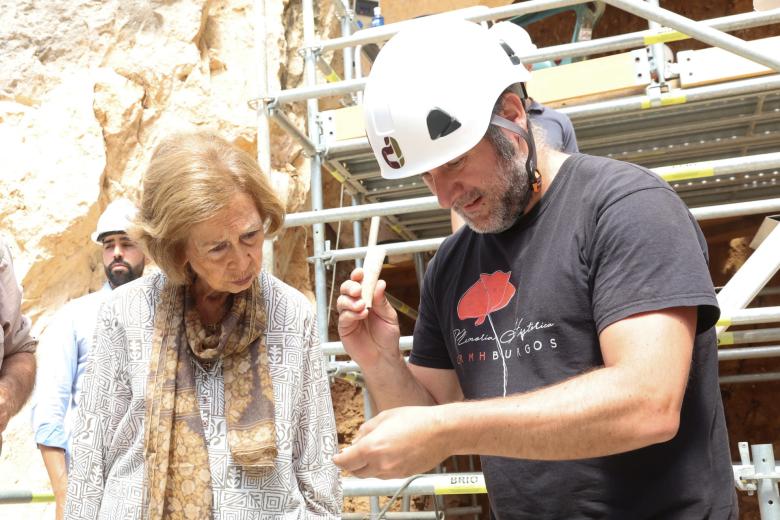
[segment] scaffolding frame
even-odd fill
[[[329,143],[323,136],[318,97],[354,95],[358,100],[365,85],[359,58],[362,46],[386,41],[409,21],[354,32],[354,15],[347,0],[333,0],[340,13],[342,36],[324,40],[316,39],[313,0],[302,0],[304,24],[304,44],[300,49],[305,65],[305,86],[269,93],[266,70],[258,108],[258,153],[270,149],[268,125],[271,118],[299,142],[310,160],[311,184],[311,211],[288,215],[284,227],[313,226],[313,257],[317,313],[324,354],[331,359],[331,372],[360,381],[359,367],[353,362],[335,362],[333,356],[344,353],[340,342],[328,342],[327,267],[338,261],[359,260],[365,255],[360,220],[372,216],[386,216],[403,242],[387,245],[388,254],[415,253],[415,264],[423,264],[419,252],[434,251],[446,237],[436,236],[417,239],[413,227],[437,220],[429,214],[439,209],[435,197],[421,196],[422,186],[375,180],[368,190],[363,182],[379,171],[375,166],[355,176],[349,161],[371,153],[365,138]],[[657,80],[648,88],[646,94],[561,108],[576,124],[607,125],[616,120],[634,117],[662,117],[679,112],[681,106],[714,107],[735,99],[754,99],[757,107],[780,100],[780,76],[755,78],[695,88],[667,90],[665,62],[658,58],[662,44],[693,37],[780,72],[780,60],[725,32],[780,22],[780,9],[764,12],[747,13],[696,22],[660,7],[657,0],[607,0],[603,2],[648,20],[648,30],[594,40],[541,48],[520,58],[527,64],[565,57],[577,57],[645,46],[653,53]],[[757,201],[738,176],[753,172],[771,177],[779,175],[780,153],[766,153],[751,141],[742,146],[741,152],[712,161],[683,164],[686,156],[681,155],[675,166],[659,165],[654,169],[680,192],[687,187],[712,181],[732,188],[733,193],[745,193],[750,200],[730,204],[694,206],[692,213],[700,220],[780,211],[780,197]],[[462,17],[478,23],[581,4],[587,0],[531,0],[522,3],[480,11],[467,11]],[[323,203],[322,168],[328,169],[352,197],[352,207],[325,209]],[[730,308],[728,317],[720,319],[721,332],[729,325],[778,321],[780,307],[742,310]],[[345,67],[342,80],[322,85],[316,82],[317,64],[324,52],[342,50]],[[379,482],[375,479],[345,479],[345,496],[392,494],[402,485],[398,482]],[[355,242],[352,248],[330,249],[325,239],[325,223],[352,220]],[[307,107],[307,132],[301,132],[285,115],[283,105],[304,101]],[[780,354],[780,347],[745,347],[725,356]],[[722,382],[762,381],[772,373],[721,377]],[[374,194],[396,190],[404,195],[396,200],[381,200]],[[424,213],[411,226],[398,217],[409,213]],[[411,337],[400,338],[403,351],[411,348]],[[400,514],[399,518],[428,518],[418,515]],[[259,162],[270,170],[270,156]],[[378,501],[372,500],[372,515],[377,513]],[[403,494],[410,495],[415,488],[412,484]],[[621,159],[632,159],[623,152]],[[754,155],[743,157],[749,149]],[[266,0],[255,0],[258,6]]]

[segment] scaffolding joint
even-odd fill
[[[310,56],[312,56],[315,58],[319,57],[322,53],[323,49],[322,45],[311,45],[309,46],[303,46],[298,49],[297,53],[300,57],[305,59]]]

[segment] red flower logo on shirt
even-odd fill
[[[501,309],[507,305],[516,292],[515,288],[509,281],[511,272],[496,271],[491,274],[480,274],[479,280],[472,285],[464,294],[459,301],[457,308],[458,317],[462,320],[476,318],[475,325],[482,325],[490,313]]]

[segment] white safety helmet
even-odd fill
[[[126,199],[122,198],[113,201],[109,204],[99,218],[96,229],[91,235],[91,239],[98,244],[102,244],[102,239],[105,235],[117,233],[126,233],[137,213],[137,209],[133,203]]]
[[[489,32],[509,45],[516,55],[521,56],[525,55],[537,49],[537,46],[533,43],[529,34],[523,27],[511,22],[505,21],[496,23],[490,28]]]
[[[374,64],[365,88],[363,101],[366,133],[384,178],[396,179],[420,174],[440,166],[473,148],[484,136],[490,123],[493,106],[502,92],[511,84],[528,81],[530,74],[514,55],[509,45],[502,42],[480,24],[452,18],[433,18],[420,20],[403,29],[384,45]]]

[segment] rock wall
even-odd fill
[[[103,276],[97,252],[87,238],[108,201],[121,195],[138,200],[142,173],[157,142],[171,132],[194,129],[212,129],[252,154],[257,155],[257,114],[247,103],[258,98],[262,61],[255,39],[255,23],[266,25],[271,91],[300,84],[304,64],[296,51],[302,40],[299,2],[269,2],[267,16],[259,21],[251,0],[113,1],[80,1],[45,4],[31,0],[0,2],[0,140],[6,161],[0,178],[2,231],[15,240],[16,256],[26,293],[26,309],[41,330],[51,313],[65,301],[100,286]],[[309,189],[307,165],[298,145],[280,129],[272,126],[272,175],[290,211],[297,211],[305,204]],[[304,233],[293,231],[276,245],[283,278],[305,291],[310,287]],[[332,11],[317,13],[323,27],[331,27]],[[296,107],[289,117],[302,127],[302,108]]]
[[[257,155],[257,112],[247,104],[260,96],[263,53],[267,56],[269,92],[300,85],[303,79],[303,61],[296,51],[302,44],[301,1],[284,0],[77,0],[46,3],[34,0],[0,0],[0,146],[4,161],[0,176],[0,231],[9,238],[25,291],[25,311],[34,321],[34,330],[40,332],[62,303],[100,287],[104,278],[99,249],[88,239],[104,206],[119,195],[138,201],[141,181],[149,156],[160,139],[175,131],[201,129],[215,131],[251,154]],[[0,464],[0,490],[17,489],[47,490],[48,481],[30,431],[28,410],[15,417],[4,436],[4,448]],[[297,143],[281,129],[271,125],[272,178],[291,213],[308,205],[309,179],[308,162]],[[275,269],[284,280],[312,296],[308,262],[309,234],[304,228],[282,232],[275,244]],[[0,506],[1,518],[53,518],[53,509],[46,505]],[[315,1],[318,31],[337,27],[333,4]],[[289,109],[289,119],[303,128],[305,105]],[[266,27],[265,41],[256,41],[258,23]],[[264,18],[255,7],[266,3]]]

